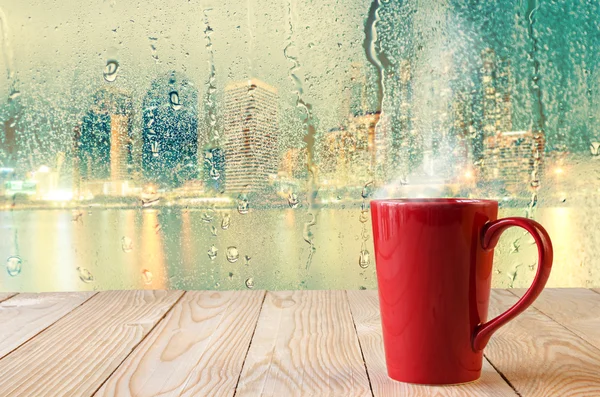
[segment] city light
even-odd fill
[[[66,190],[55,190],[51,191],[43,197],[44,200],[49,201],[68,201],[72,200],[73,196],[73,192]]]
[[[473,174],[471,170],[467,170],[464,174],[464,178],[470,180],[473,178]]]
[[[44,165],[40,167],[37,172],[44,173],[46,173],[50,172],[50,168],[47,166]]]
[[[554,173],[558,175],[559,175],[564,173],[564,171],[561,167],[557,167],[554,169]]]

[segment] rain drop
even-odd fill
[[[209,172],[209,175],[212,179],[217,180],[220,178],[220,174],[216,167],[212,166]]]
[[[204,212],[201,217],[202,221],[206,223],[211,223],[214,217],[213,211],[209,211],[211,210]]]
[[[364,199],[365,199],[369,198],[372,194],[373,185],[373,181],[371,181],[364,185],[364,186],[361,193],[361,197]]]
[[[368,250],[362,250],[360,251],[359,262],[359,266],[364,269],[369,267],[370,263],[370,252],[369,254]]]
[[[221,228],[224,230],[227,230],[230,226],[231,219],[229,214],[227,212],[223,217],[221,224]]]
[[[288,197],[288,203],[290,207],[294,209],[298,207],[299,203],[299,201],[296,194],[294,193],[290,193]]]
[[[169,97],[171,106],[174,110],[178,110],[182,108],[182,105],[180,101],[179,94],[175,91],[173,91],[169,93]]]
[[[234,275],[232,272],[229,272],[228,276],[230,280],[232,280]]]
[[[213,260],[216,258],[218,250],[213,244],[209,249],[207,253],[209,258],[212,260]]]
[[[21,94],[21,92],[17,90],[13,90],[9,95],[9,100],[14,100],[20,96]]]
[[[249,209],[249,206],[248,199],[245,197],[238,199],[238,204],[237,208],[239,213],[243,215],[248,213]]]
[[[249,255],[245,255],[244,260],[245,258],[245,266],[249,266],[250,264],[251,257]]]
[[[79,210],[73,210],[72,213],[72,220],[73,222],[77,222],[82,220],[83,212]]]
[[[251,277],[245,280],[245,284],[248,289],[253,289],[254,287],[254,279]]]
[[[213,236],[217,236],[217,228],[213,225],[211,225],[211,235]]]
[[[366,223],[368,220],[368,211],[366,210],[361,210],[360,216],[359,217],[359,221],[362,223]]]
[[[116,80],[117,76],[117,72],[119,67],[119,63],[115,60],[108,60],[104,69],[104,74],[103,72],[104,79],[108,82],[113,82]]]
[[[367,288],[363,286],[361,286],[360,285],[359,290],[366,290]]]
[[[143,269],[142,272],[142,278],[145,284],[147,285],[152,283],[153,277],[152,273],[148,270],[147,269]]]
[[[121,240],[121,244],[123,252],[128,253],[129,253],[133,251],[133,240],[130,238],[126,236],[123,236]]]
[[[80,280],[86,283],[91,283],[94,281],[94,277],[90,272],[88,269],[81,267],[77,267],[77,272],[78,270]]]
[[[226,255],[227,260],[231,263],[232,263],[236,262],[239,258],[239,253],[238,249],[235,246],[231,246],[227,248]]]
[[[14,277],[20,274],[22,266],[22,261],[20,257],[16,256],[9,256],[7,259],[6,264],[6,268],[9,275],[9,276]]]

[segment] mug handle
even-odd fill
[[[510,227],[517,226],[522,228],[529,232],[534,239],[538,249],[538,262],[537,271],[532,284],[523,296],[509,309],[488,322],[478,325],[475,329],[472,341],[472,346],[475,351],[483,350],[494,332],[521,313],[532,304],[542,291],[549,277],[553,260],[553,250],[551,241],[547,232],[540,224],[533,220],[520,217],[510,217],[489,222],[483,227],[481,237],[482,248],[487,252],[493,250],[503,232]]]

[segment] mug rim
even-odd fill
[[[486,199],[458,198],[390,198],[386,199],[377,199],[371,200],[371,204],[384,204],[396,206],[403,206],[407,205],[420,206],[450,206],[473,205],[498,205],[498,201],[494,200]]]

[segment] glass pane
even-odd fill
[[[8,0],[0,6],[0,154],[0,258],[6,261],[6,272],[0,272],[0,291],[149,288],[230,289],[376,288],[369,201],[377,197],[481,197],[499,200],[502,215],[533,217],[548,228],[555,245],[555,266],[548,286],[600,286],[598,236],[600,184],[600,136],[598,132],[598,4],[593,1],[355,0],[310,2],[294,0],[194,1],[168,5],[163,1],[64,1],[48,6],[46,2]],[[495,252],[495,287],[526,287],[535,275],[535,245],[520,231],[509,231]]]

